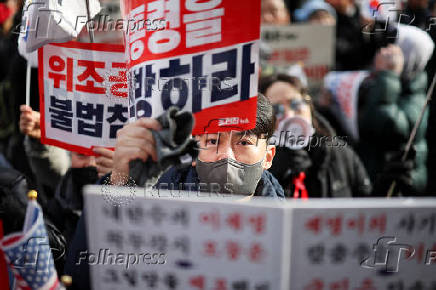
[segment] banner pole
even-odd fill
[[[94,31],[90,29],[90,19],[91,21],[90,13],[89,0],[85,0],[86,4],[87,14],[87,28],[90,39],[90,42],[93,43],[95,42],[94,35]]]
[[[30,94],[31,76],[31,66],[30,61],[27,61],[26,74],[26,103],[24,103],[28,106],[30,106]]]

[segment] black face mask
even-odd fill
[[[74,185],[78,187],[76,188],[81,191],[84,185],[95,184],[98,179],[98,175],[97,168],[95,167],[85,167],[83,168],[71,168],[71,174],[73,182]]]

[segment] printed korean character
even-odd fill
[[[367,278],[363,280],[360,287],[354,289],[359,290],[377,290],[377,289],[374,285],[373,280],[369,278]]]
[[[190,241],[189,237],[185,236],[181,236],[183,237],[176,237],[174,241],[173,245],[176,250],[180,250],[183,254],[189,255],[190,251]]]
[[[179,224],[186,227],[189,223],[189,215],[188,211],[184,208],[179,208],[181,209],[177,209],[174,213],[171,214],[171,219],[173,224]]]
[[[404,284],[402,280],[397,280],[399,281],[393,281],[388,283],[387,286],[387,290],[405,290]]]
[[[359,233],[361,236],[364,232],[365,226],[365,215],[363,214],[359,214],[357,218],[353,218],[347,219],[346,223],[348,229],[356,229]]]
[[[397,228],[402,229],[400,230],[405,230],[409,233],[410,233],[414,230],[415,226],[415,216],[413,213],[409,213],[407,216],[403,216],[397,226]]]
[[[118,130],[122,128],[127,121],[129,119],[123,114],[128,114],[128,108],[123,106],[120,104],[116,104],[113,106],[108,106],[108,114],[112,113],[112,115],[105,120],[110,124],[109,138],[116,138],[116,134]],[[116,123],[118,124],[113,124]]]
[[[72,132],[72,120],[73,116],[72,105],[72,100],[61,100],[52,95],[50,98],[50,105],[49,109],[50,117],[50,123],[52,128],[56,128],[68,132]]]
[[[228,259],[234,261],[239,259],[241,252],[242,249],[238,243],[234,241],[227,241],[226,244],[226,250]]]
[[[142,4],[131,10],[128,16],[129,21],[132,21],[132,23],[128,25],[126,36],[126,41],[129,45],[130,53],[130,60],[136,60],[140,58],[144,52],[145,46],[143,39],[145,36],[147,27],[145,27],[145,4]]]
[[[236,213],[231,213],[227,216],[226,221],[227,225],[234,230],[237,231],[241,230],[242,226],[242,218],[240,213],[234,212]]]
[[[154,20],[164,19],[168,25],[169,29],[180,28],[180,1],[176,0],[156,0],[148,2],[147,11],[147,19]]]
[[[158,284],[159,278],[157,272],[153,271],[151,272],[144,272],[142,275],[142,280],[144,281],[147,288],[148,289],[158,289]]]
[[[113,269],[106,267],[104,270],[104,272],[102,280],[103,281],[106,283],[119,283],[119,278],[118,271],[117,271],[114,269]]]
[[[180,32],[175,29],[180,28],[180,19],[181,15],[180,8],[180,0],[155,0],[157,1],[148,2],[146,19],[153,21],[160,20],[158,19],[165,20],[166,24],[166,29],[153,32],[149,38],[148,43],[148,47],[151,53],[155,54],[168,52],[176,48],[180,44],[181,40]]]
[[[218,230],[220,227],[220,215],[218,211],[216,210],[211,211],[213,212],[205,213],[201,213],[199,217],[200,221],[201,224],[211,226],[213,230]]]
[[[361,262],[362,261],[370,256],[371,250],[371,249],[369,246],[369,245],[363,243],[359,243],[353,251],[353,257],[356,257],[357,261]]]
[[[323,290],[324,288],[324,283],[321,279],[315,278],[308,284],[304,287],[304,290]]]
[[[236,281],[232,282],[232,289],[235,290],[248,290],[249,288],[249,282],[244,280],[240,280],[242,281]]]
[[[176,106],[179,108],[183,108],[186,104],[188,99],[189,91],[189,87],[186,78],[182,78],[181,76],[191,73],[190,64],[181,64],[180,59],[173,59],[169,61],[169,67],[160,70],[160,76],[163,83],[159,83],[159,88],[162,88],[161,93],[161,98],[163,109],[166,110],[172,106]],[[178,92],[177,102],[173,103],[172,92],[175,88]]]
[[[119,249],[122,249],[123,247],[123,237],[122,232],[112,230],[108,230],[106,234],[106,239],[109,244],[113,245]]]
[[[416,281],[410,286],[409,286],[408,290],[423,290],[427,288],[425,287],[423,282],[421,281]]]
[[[106,94],[106,89],[100,86],[96,86],[96,82],[97,83],[103,84],[104,79],[97,71],[97,69],[105,69],[105,64],[104,62],[84,60],[78,60],[78,67],[85,67],[84,71],[80,74],[77,77],[78,82],[82,83],[86,81],[86,85],[78,84],[75,85],[76,91],[89,93],[96,94]]]
[[[151,237],[151,242],[150,244],[153,249],[157,249],[160,252],[166,253],[167,251],[168,244],[167,237],[163,235],[155,235]]]
[[[237,69],[238,49],[230,49],[225,51],[214,53],[212,56],[212,65],[221,65],[227,68],[220,71],[216,71],[211,74],[212,86],[211,98],[211,102],[215,102],[224,100],[230,98],[238,93],[238,84],[231,86],[227,85],[226,87],[222,86],[223,81],[232,79],[236,78],[237,74]],[[242,101],[242,94],[241,99]]]
[[[135,249],[140,249],[145,245],[145,241],[143,236],[139,234],[134,233],[130,233],[130,234],[128,237],[128,241],[131,246]]]
[[[349,288],[349,281],[346,277],[345,279],[338,281],[333,282],[329,284],[329,289],[332,290],[348,290]]]
[[[220,5],[221,1],[204,1],[201,3],[194,1],[190,1],[186,3],[186,8],[195,13],[183,14],[183,23],[186,24],[186,46],[187,48],[213,43],[220,42],[222,38],[222,23],[221,19],[224,15],[224,8],[216,8]]]
[[[49,67],[48,78],[53,79],[53,88],[60,88],[61,81],[66,83],[66,90],[72,93],[73,89],[73,58],[67,58],[67,62],[59,56],[55,55],[49,58]]]
[[[314,217],[309,219],[305,224],[306,229],[307,229],[317,234],[321,231],[322,221],[322,217],[318,216],[314,216]]]
[[[120,207],[112,206],[104,206],[102,210],[104,215],[105,216],[109,218],[118,222],[122,221],[122,218],[121,211]]]
[[[202,110],[203,91],[208,85],[208,76],[203,74],[203,55],[195,55],[192,59],[192,113],[196,113]]]
[[[255,74],[256,68],[256,63],[251,61],[252,55],[252,49],[253,43],[249,43],[244,45],[243,44],[242,53],[242,57],[241,76],[240,101],[247,100],[250,98],[250,80],[251,76]]]
[[[416,245],[414,248],[415,251],[413,256],[411,257],[414,258],[415,258],[417,262],[417,264],[422,264],[426,254],[426,251],[424,243],[420,242],[417,247]],[[408,251],[406,252],[411,252],[409,251]],[[413,254],[413,249],[412,252]]]
[[[265,233],[266,227],[266,215],[262,214],[258,214],[260,215],[254,215],[249,217],[249,224],[250,224],[252,229],[255,234],[260,235],[264,233]]]
[[[205,280],[204,276],[195,276],[190,278],[190,286],[193,287],[194,287],[194,289],[202,290],[205,289]]]
[[[126,281],[129,288],[135,288],[138,282],[138,275],[137,271],[133,269],[129,269],[129,271],[122,271],[122,276],[124,281]]]
[[[140,206],[132,205],[132,206],[126,209],[126,214],[129,222],[133,224],[140,224],[143,220],[145,214],[143,208]]]
[[[330,218],[329,217],[326,221],[327,226],[330,228],[331,233],[333,236],[337,236],[341,234],[342,230],[342,216],[338,215],[338,216]]]
[[[334,264],[339,264],[344,263],[347,255],[347,249],[345,245],[340,243],[339,243],[330,250],[330,252],[331,262]]]
[[[79,101],[76,104],[76,116],[78,119],[78,134],[90,136],[95,137],[102,137],[103,122],[104,104],[97,104],[95,105],[91,103],[86,104]],[[92,122],[85,122],[90,121]]]
[[[171,273],[166,275],[165,275],[163,279],[164,283],[167,287],[169,289],[177,289],[178,281],[178,279],[176,275]]]
[[[307,257],[311,264],[320,264],[324,262],[324,258],[325,248],[323,244],[321,243],[309,247],[307,250]]]
[[[225,290],[229,289],[227,287],[227,283],[226,279],[222,278],[218,279],[215,280],[214,288],[212,289],[217,290]]]
[[[127,98],[128,96],[128,92],[127,73],[126,64],[124,63],[112,63],[112,68],[114,68],[118,70],[118,74],[109,76],[108,81],[113,84],[111,84],[110,87],[110,91],[113,96],[115,96],[123,98]]]
[[[433,234],[435,229],[436,217],[435,213],[430,215],[426,217],[423,217],[420,221],[418,229],[421,230],[428,229],[429,234]]]
[[[306,61],[308,58],[310,54],[308,48],[298,48],[296,49],[288,50],[284,51],[284,58],[289,62]]]
[[[269,284],[270,283],[266,282],[261,283],[263,282],[256,284],[254,287],[255,290],[269,290],[270,288]]]
[[[265,253],[265,251],[260,243],[254,243],[250,246],[249,251],[249,260],[254,263],[258,263],[262,261],[264,257]]]
[[[212,240],[209,240],[204,242],[204,248],[203,252],[206,256],[213,257],[217,257],[218,255],[217,248],[217,244],[216,242]]]
[[[386,214],[380,214],[380,215],[373,217],[370,218],[369,225],[370,231],[373,231],[378,229],[380,234],[381,234],[385,233],[387,220]]]
[[[161,225],[163,221],[166,217],[167,215],[163,209],[162,208],[162,207],[155,205],[153,205],[151,209],[147,212],[147,214],[153,222],[154,225]]]

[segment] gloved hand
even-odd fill
[[[282,181],[290,180],[291,175],[306,171],[310,167],[312,166],[312,162],[309,155],[307,151],[302,149],[300,150],[292,150],[288,148],[282,147],[278,147],[274,161],[271,168],[270,167],[270,171],[282,184]]]
[[[393,193],[394,196],[401,195],[407,196],[413,194],[412,187],[413,186],[412,171],[416,165],[416,150],[412,147],[409,152],[405,161],[403,163],[401,160],[404,154],[404,150],[396,152],[389,152],[386,156],[385,160],[385,165],[382,171],[378,176],[374,192],[375,196],[386,196],[393,181],[397,182]]]

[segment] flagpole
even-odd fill
[[[30,106],[30,94],[31,76],[31,65],[29,60],[27,61],[26,74],[26,103],[24,103],[28,106]]]
[[[93,43],[95,42],[94,35],[94,31],[90,29],[90,19],[91,21],[90,13],[89,0],[85,0],[86,4],[87,14],[87,20],[88,18],[87,24],[87,28],[90,39],[90,42]]]

